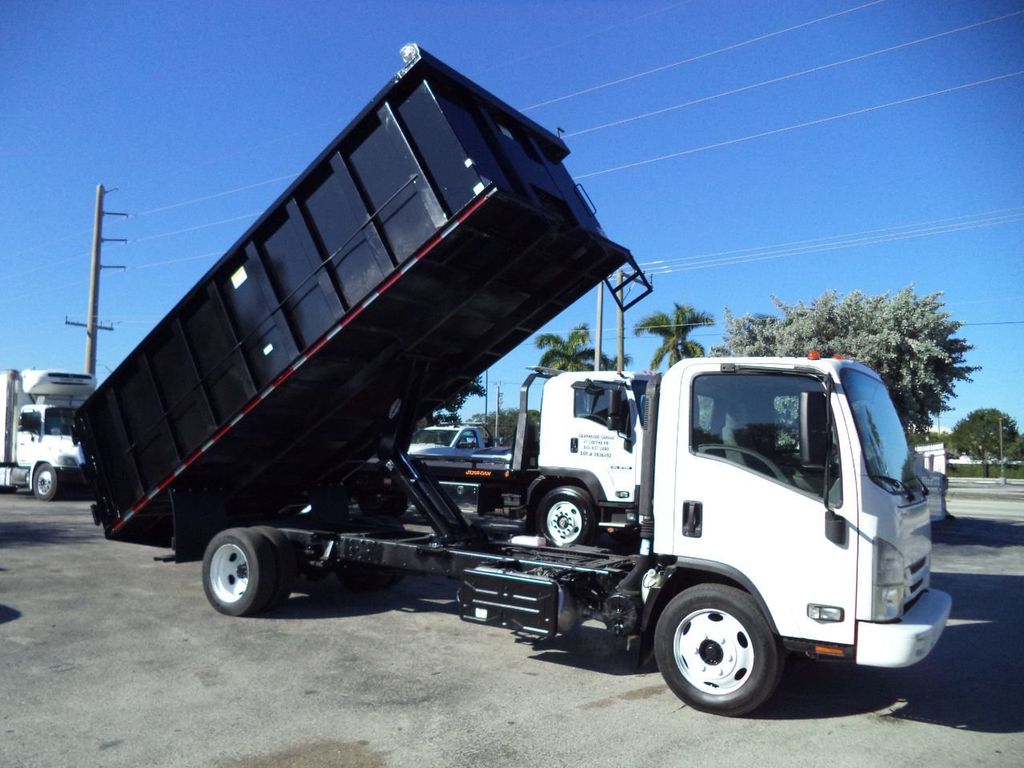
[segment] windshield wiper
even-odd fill
[[[869,474],[870,478],[877,483],[889,486],[891,490],[903,493],[911,502],[914,498],[913,491],[904,483],[897,479],[883,475]]]

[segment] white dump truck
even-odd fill
[[[847,359],[689,359],[647,379],[641,398],[632,380],[564,379],[565,414],[585,414],[594,431],[563,431],[561,455],[606,462],[621,448],[633,452],[613,469],[627,479],[621,502],[636,505],[639,541],[630,554],[593,547],[545,547],[541,536],[488,530],[463,515],[423,464],[407,452],[415,424],[621,267],[630,270],[624,284],[645,282],[630,252],[606,238],[564,166],[565,143],[426,53],[410,45],[405,67],[111,374],[74,416],[95,493],[94,518],[110,539],[172,549],[175,562],[202,560],[203,589],[214,610],[233,617],[262,613],[288,599],[298,573],[312,579],[336,573],[351,588],[387,587],[404,575],[444,575],[457,581],[458,614],[466,621],[546,639],[593,619],[652,653],[670,689],[693,708],[729,716],[751,712],[772,696],[789,654],[877,667],[901,667],[924,659],[943,631],[952,601],[931,585],[929,515],[897,413],[879,375]],[[407,524],[357,512],[350,481],[373,459],[413,504],[425,523]],[[553,516],[571,525],[574,494],[557,491]],[[540,462],[553,475],[561,459],[541,447]]]
[[[37,498],[46,501],[55,499],[64,488],[84,485],[82,453],[72,440],[72,427],[75,409],[95,390],[95,380],[91,375],[51,370],[0,371],[0,421],[2,425],[3,441],[0,451],[0,490],[12,491],[21,488],[31,488]]]

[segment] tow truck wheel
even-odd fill
[[[33,491],[36,498],[42,501],[52,501],[57,497],[59,489],[58,475],[52,466],[47,463],[42,463],[36,470],[33,477]]]
[[[783,658],[778,642],[751,596],[740,590],[719,584],[706,584],[687,589],[672,599],[661,614],[656,627],[654,645],[657,664],[668,685],[679,698],[695,709],[720,715],[737,716],[749,713],[765,702],[777,687],[783,668]]]
[[[274,594],[277,568],[274,550],[270,540],[258,531],[244,528],[232,528],[218,533],[210,542],[205,551],[203,562],[203,580],[204,590],[209,601],[217,611],[230,616],[249,616],[257,614],[266,608]]]
[[[545,495],[538,506],[536,516],[536,529],[557,547],[569,547],[577,544],[586,545],[591,544],[595,538],[596,522],[591,501],[586,493],[576,488],[567,486],[554,489]]]

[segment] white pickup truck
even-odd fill
[[[420,429],[413,434],[408,453],[414,457],[430,459],[458,459],[467,460],[482,450],[494,448],[494,440],[487,427],[481,424],[467,423],[467,424],[443,426],[431,426]]]

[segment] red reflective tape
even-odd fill
[[[243,417],[252,411],[265,397],[261,394],[248,403],[238,416],[230,421],[225,431],[229,430],[235,426],[241,419]]]

